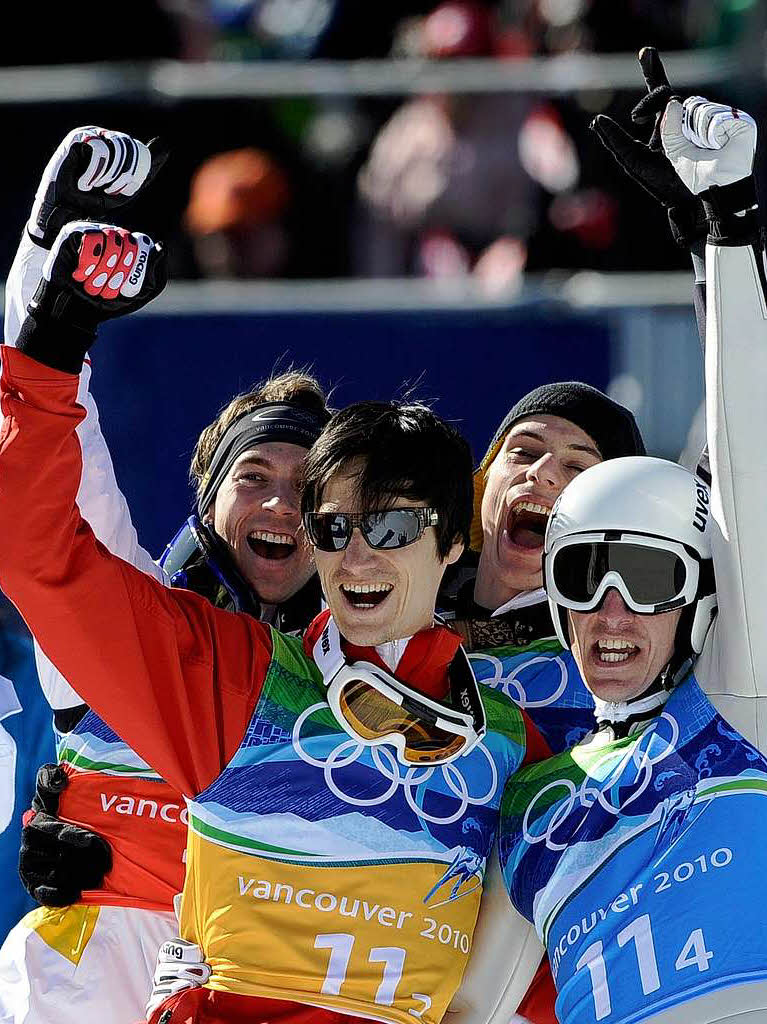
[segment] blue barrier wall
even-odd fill
[[[603,317],[566,313],[538,302],[507,310],[491,310],[378,313],[278,313],[247,315],[145,315],[107,324],[93,353],[93,386],[120,483],[129,501],[142,543],[156,556],[190,509],[191,495],[187,482],[188,464],[198,433],[233,394],[248,387],[276,366],[312,364],[324,383],[335,386],[334,404],[340,406],[362,398],[388,398],[413,385],[416,397],[433,399],[440,414],[456,421],[469,439],[476,457],[480,458],[498,424],[515,400],[539,383],[577,378],[604,389],[609,375],[610,331]]]

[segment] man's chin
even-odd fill
[[[649,683],[645,681],[644,676],[639,676],[626,672],[625,675],[619,672],[611,673],[590,671],[585,674],[586,686],[594,696],[603,701],[615,703],[624,703],[632,700],[641,695],[648,688]]]
[[[299,592],[311,577],[302,574],[296,578],[277,582],[272,578],[267,578],[251,572],[247,576],[248,583],[258,596],[262,603],[272,605],[280,605],[288,601]]]
[[[357,646],[369,647],[381,644],[391,639],[391,623],[379,615],[372,614],[365,617],[360,613],[356,612],[348,613],[345,609],[331,606],[331,611],[334,620],[340,632],[346,640]]]
[[[502,576],[510,597],[524,592],[537,590],[543,586],[543,578],[539,561],[537,566],[532,567],[527,571],[523,571],[519,564],[509,568]]]
[[[493,560],[496,564],[495,570],[497,574],[511,590],[517,591],[537,588],[542,585],[542,559],[543,547],[528,548],[505,541],[497,546],[496,554]]]
[[[328,603],[333,618],[340,632],[346,640],[357,646],[371,647],[410,635],[417,631],[416,627],[408,630],[407,624],[397,612],[397,608],[386,604],[397,600],[393,595],[389,595],[380,606],[365,608],[355,608],[351,601],[340,595]]]

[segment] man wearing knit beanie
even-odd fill
[[[477,554],[474,579],[464,578],[456,597],[456,618],[487,619],[544,602],[541,575],[541,558],[545,528],[551,508],[561,490],[574,476],[597,462],[620,456],[646,454],[644,445],[633,414],[594,387],[575,381],[542,385],[521,398],[502,420],[474,476],[475,511],[471,534],[471,550]],[[548,622],[542,623],[546,631],[537,635],[551,635]]]

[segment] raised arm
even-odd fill
[[[94,127],[84,127],[71,130],[54,153],[44,172],[6,284],[4,344],[15,347],[29,304],[41,281],[43,266],[59,227],[68,220],[99,216],[130,201],[151,182],[168,155],[154,143],[146,145],[124,134]],[[109,450],[101,430],[97,406],[90,392],[91,364],[87,359],[80,374],[78,400],[87,413],[77,430],[82,452],[82,475],[77,497],[78,507],[98,538],[109,550],[162,580],[163,573],[139,542],[126,499],[118,487]],[[81,705],[81,699],[35,643],[35,656],[41,686],[54,711]]]
[[[90,224],[75,224],[63,229],[46,262],[43,287],[37,292],[20,333],[19,350],[5,352],[0,398],[4,419],[0,445],[0,586],[18,607],[44,651],[77,688],[81,697],[169,782],[187,794],[197,793],[216,777],[239,744],[256,701],[271,654],[270,631],[248,617],[217,611],[205,600],[187,592],[170,590],[107,551],[81,516],[76,503],[82,460],[76,430],[85,413],[76,403],[78,370],[100,320],[133,310],[158,293],[163,283],[161,252],[148,238]]]
[[[129,202],[146,189],[165,162],[168,153],[154,140],[146,145],[122,133],[89,126],[75,129],[67,135],[49,161],[39,185],[34,204],[6,285],[5,343],[15,346],[30,303],[41,281],[43,266],[60,227],[67,222],[88,219],[100,219]],[[81,372],[78,400],[85,409],[86,417],[77,429],[83,452],[83,473],[77,499],[82,515],[90,524],[98,539],[114,553],[161,579],[162,573],[148,553],[139,544],[126,501],[117,484],[111,459],[100,425],[96,404],[89,390],[91,367],[88,359]]]
[[[683,182],[704,200],[709,226],[706,254],[707,313],[705,366],[707,429],[712,475],[712,510],[717,526],[713,540],[719,614],[695,673],[721,714],[761,751],[767,751],[767,599],[764,584],[764,566],[767,555],[764,521],[767,504],[767,403],[764,396],[767,379],[767,297],[752,170],[757,135],[754,121],[740,110],[692,96],[682,104],[675,100],[667,106],[662,125],[663,146]]]

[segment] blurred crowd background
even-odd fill
[[[69,127],[89,122],[167,140],[174,154],[157,188],[130,214],[143,227],[170,242],[175,278],[360,278],[383,277],[474,278],[487,294],[511,292],[523,273],[552,270],[665,270],[685,267],[685,254],[674,247],[655,204],[622,178],[587,127],[594,114],[605,111],[625,123],[642,86],[615,88],[606,63],[602,87],[510,90],[376,95],[281,95],[277,96],[153,95],[135,87],[76,99],[32,94],[19,103],[9,82],[0,94],[5,143],[15,155],[0,164],[0,277],[10,264],[24,210],[46,158]],[[534,57],[631,54],[646,43],[667,52],[737,55],[739,74],[727,84],[728,94],[759,115],[764,105],[764,1],[760,0],[406,0],[147,0],[107,12],[103,5],[84,0],[76,4],[27,5],[16,10],[16,25],[0,39],[0,65],[23,66],[112,63],[126,71],[161,61],[249,63],[255,79],[275,61],[313,62],[382,60],[519,62]],[[695,92],[705,88],[698,71]]]

